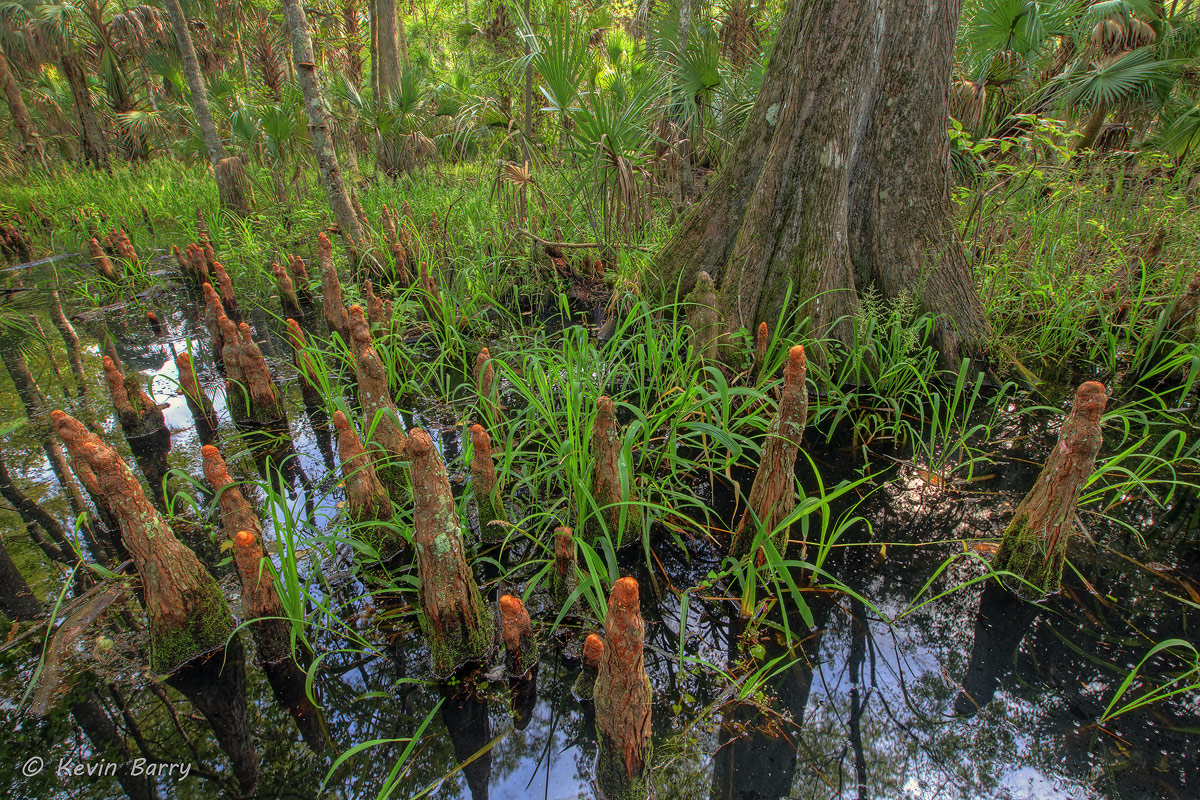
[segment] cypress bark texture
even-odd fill
[[[281,309],[285,317],[299,317],[303,315],[293,281],[287,271],[279,263],[271,263],[271,270],[275,279],[277,290],[279,294]]]
[[[150,666],[158,674],[170,674],[189,662],[223,647],[234,631],[234,624],[227,604],[216,582],[190,549],[179,541],[170,527],[149,502],[137,480],[119,455],[72,417],[56,409],[51,416],[60,436],[74,458],[87,464],[121,529],[122,539],[132,558],[142,580],[150,630]]]
[[[409,438],[409,454],[413,465],[414,523],[413,544],[417,555],[419,582],[419,600],[422,610],[421,624],[431,650],[433,672],[439,676],[449,676],[468,663],[486,660],[493,647],[494,635],[492,615],[482,599],[479,588],[465,558],[455,506],[444,464],[430,437],[424,430],[414,429]]]
[[[228,321],[219,297],[211,284],[206,281],[202,285],[205,302],[204,317],[205,325],[210,337],[214,360],[219,366],[224,366],[225,333],[223,329],[222,320]]]
[[[155,402],[145,393],[135,375],[125,376],[110,357],[106,356],[103,361],[106,383],[113,404],[126,437],[132,439],[161,435],[167,431],[164,414]]]
[[[960,355],[982,355],[991,332],[953,225],[949,192],[947,120],[952,61],[961,0],[820,0],[788,5],[757,99],[729,160],[659,257],[662,291],[690,291],[701,271],[707,271],[719,284],[718,306],[725,325],[734,330],[778,318],[790,283],[811,319],[816,337],[830,335],[848,345],[859,293],[873,286],[886,298],[914,295],[922,309],[940,317],[935,341],[944,362],[957,366]]]
[[[791,347],[784,371],[784,383],[780,404],[768,430],[757,472],[751,490],[746,510],[741,517],[732,539],[730,554],[738,559],[749,552],[760,529],[773,531],[795,508],[795,465],[807,418],[806,360],[803,346]],[[789,529],[785,528],[770,535],[781,557],[787,552]]]
[[[333,415],[333,424],[338,433],[338,449],[344,477],[347,513],[352,521],[361,525],[358,535],[378,553],[381,561],[388,562],[405,549],[405,539],[388,524],[394,515],[392,501],[376,472],[373,458],[367,453],[352,425],[340,410]]]
[[[236,297],[232,281],[222,264],[218,261],[212,265],[212,271],[216,279],[219,288],[222,305],[227,316],[235,322],[240,323],[243,318]]]
[[[246,323],[242,322],[238,327],[238,343],[237,347],[238,369],[248,401],[248,406],[251,420],[260,425],[276,424],[286,420],[286,412],[282,395],[277,388],[261,351],[253,339],[252,331]]]
[[[101,275],[106,279],[114,283],[119,282],[121,276],[117,272],[104,250],[95,237],[89,240],[89,252],[93,261]]]
[[[693,351],[706,363],[713,364],[719,360],[718,348],[721,336],[717,308],[717,300],[712,279],[707,272],[702,271],[698,273],[695,287],[686,300],[687,306],[686,311],[687,319],[692,331],[692,339]]]
[[[296,77],[304,99],[309,131],[322,185],[325,190],[337,224],[351,254],[357,253],[363,238],[358,219],[353,210],[336,156],[315,59],[310,32],[304,8],[300,0],[283,0],[284,13],[291,40]]]
[[[85,162],[90,164],[95,169],[109,170],[109,159],[108,146],[98,121],[92,101],[86,75],[73,41],[62,41],[59,63],[72,95],[80,125],[80,136]]]
[[[640,800],[649,796],[651,744],[651,710],[652,690],[644,665],[644,622],[640,611],[639,588],[636,579],[625,577],[616,581],[610,594],[606,616],[603,652],[594,686],[594,699],[599,753],[596,778],[602,795],[610,800]]]
[[[483,426],[477,424],[472,426],[472,435],[473,454],[470,466],[472,495],[477,509],[481,539],[485,542],[496,542],[506,539],[508,518],[502,500],[501,488],[498,484],[491,447],[491,440]]]
[[[60,333],[64,341],[73,373],[77,382],[79,397],[87,398],[89,381],[84,371],[82,357],[82,350],[77,333],[65,314],[57,290],[52,290],[50,294],[51,300],[51,320]]]
[[[490,424],[495,425],[501,421],[497,387],[494,368],[492,364],[489,349],[485,347],[479,351],[476,359],[474,371],[474,376],[479,398],[480,407]]]
[[[521,600],[513,595],[502,595],[499,600],[499,605],[502,639],[504,643],[506,656],[506,669],[510,678],[521,678],[526,676],[537,666],[538,660],[537,646],[533,635],[531,619]]]
[[[621,435],[615,416],[613,403],[609,397],[603,396],[596,401],[596,415],[591,440],[592,471],[590,488],[603,524],[594,517],[589,518],[589,535],[593,538],[604,536],[604,525],[612,536],[617,537],[616,543],[621,546],[640,541],[643,527],[640,509],[625,507],[625,530],[622,536],[620,525],[620,519],[627,500],[622,493],[620,465]]]
[[[1095,469],[1095,461],[1102,443],[1101,416],[1107,401],[1105,386],[1090,380],[1079,387],[1075,395],[1072,410],[1063,422],[1058,442],[1048,458],[1033,487],[1018,506],[1011,521],[1005,529],[1001,543],[992,561],[993,569],[1013,572],[1022,581],[1005,581],[1009,589],[1023,598],[1034,601],[1059,591],[1064,560],[1070,536],[1074,527],[1080,490]]]

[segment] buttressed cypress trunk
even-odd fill
[[[139,483],[118,453],[64,412],[56,410],[51,415],[59,434],[74,458],[84,462],[94,475],[108,506],[119,522],[123,541],[132,556],[142,581],[150,631],[150,666],[158,674],[169,674],[192,660],[223,647],[234,631],[234,623],[228,606],[216,582],[190,549],[178,540],[171,528],[148,501]]]
[[[727,329],[753,328],[778,318],[790,283],[817,335],[831,334],[846,343],[853,336],[850,321],[860,293],[874,286],[885,299],[913,295],[922,309],[940,317],[935,342],[944,362],[956,364],[960,355],[981,355],[990,330],[953,225],[949,191],[947,126],[952,58],[961,0],[793,0],[784,16],[775,48],[754,106],[728,162],[659,257],[663,292],[690,291],[700,271],[707,271],[718,283],[718,308]]]

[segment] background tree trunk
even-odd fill
[[[13,121],[20,137],[22,154],[30,165],[39,164],[46,166],[44,148],[20,92],[19,85],[10,70],[5,54],[0,50],[0,80]]]
[[[284,10],[290,36],[297,77],[305,102],[310,134],[317,162],[320,178],[342,235],[352,253],[357,254],[362,242],[362,232],[348,195],[337,160],[315,64],[310,33],[304,9],[298,0],[283,0]]]
[[[942,315],[935,343],[947,363],[982,350],[989,330],[971,275],[954,234],[948,190],[948,110],[950,71],[960,0],[814,0],[794,3],[787,10],[762,88],[729,162],[659,257],[664,291],[689,291],[698,272],[704,269],[720,281],[719,309],[730,329],[775,323],[791,283],[816,336],[830,335],[849,343],[859,293],[874,285],[885,298],[914,294],[923,310]]]
[[[197,121],[213,171],[222,205],[243,214],[247,212],[245,198],[227,170],[223,171],[217,167],[226,157],[226,152],[212,117],[201,70],[183,11],[179,0],[166,0],[166,7],[180,52],[185,78],[188,84]]]
[[[85,73],[72,43],[66,42],[60,58],[60,65],[69,86],[80,122],[80,134],[86,162],[91,164],[94,168],[107,170],[109,167],[107,143],[98,122],[92,102]]]

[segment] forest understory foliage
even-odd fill
[[[851,769],[861,797],[910,791],[905,774],[971,773],[954,791],[975,798],[1013,788],[970,753],[938,719],[982,720],[1051,698],[1078,708],[1088,756],[1036,767],[1098,798],[1199,791],[1186,741],[1199,724],[1200,652],[1194,634],[1200,602],[1200,162],[1200,8],[1145,0],[971,0],[943,3],[956,17],[944,143],[948,243],[976,291],[984,338],[946,359],[951,313],[928,308],[925,282],[893,297],[860,273],[844,317],[823,319],[830,297],[793,283],[755,306],[779,311],[743,328],[727,315],[737,263],[664,282],[661,255],[710,222],[693,212],[725,191],[750,121],[778,114],[758,103],[780,28],[806,7],[801,0],[698,2],[243,3],[138,5],[117,0],[13,0],[0,4],[0,209],[2,405],[0,615],[13,626],[0,651],[0,688],[17,730],[4,776],[22,797],[92,796],[17,769],[32,754],[196,764],[195,794],[121,771],[97,790],[134,798],[271,794],[307,775],[307,796],[481,796],[500,764],[542,764],[536,748],[576,748],[581,785],[606,797],[740,797],[739,747],[809,738],[816,744],[761,780],[784,796],[824,796],[832,770]],[[877,678],[879,640],[941,630],[915,702],[904,679]],[[824,663],[846,670],[851,688],[833,706],[809,703]],[[502,743],[496,705],[515,738],[565,714],[572,739]],[[920,707],[919,724],[869,719],[872,693]],[[906,763],[888,757],[890,734],[924,742]],[[921,2],[874,0],[883,14],[918,14]],[[544,698],[550,679],[579,708]]]

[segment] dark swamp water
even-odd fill
[[[1200,697],[1189,693],[1097,724],[1118,683],[1153,643],[1174,637],[1196,641],[1197,606],[1186,604],[1200,584],[1196,494],[1181,492],[1166,510],[1135,498],[1122,507],[1127,528],[1085,515],[1089,535],[1073,537],[1063,592],[1039,607],[1018,603],[981,581],[914,608],[912,603],[981,576],[993,543],[1055,440],[1057,420],[1015,415],[1005,422],[987,479],[959,492],[935,489],[904,465],[883,471],[863,489],[859,523],[841,540],[825,567],[875,608],[845,594],[809,592],[814,628],[793,617],[798,659],[757,687],[731,681],[741,626],[737,605],[717,590],[691,593],[685,609],[674,589],[696,586],[720,563],[719,554],[700,541],[685,551],[663,535],[652,538],[655,570],[648,570],[640,552],[622,554],[622,571],[640,579],[646,624],[646,667],[654,690],[655,790],[659,798],[1200,798]],[[288,391],[289,439],[257,441],[237,434],[224,407],[197,300],[174,286],[117,309],[87,312],[76,320],[92,385],[91,402],[108,443],[129,454],[100,381],[101,337],[107,329],[127,372],[141,372],[166,408],[175,486],[198,498],[197,519],[209,517],[200,479],[200,438],[175,379],[174,354],[188,348],[222,418],[218,439],[235,479],[264,480],[282,462],[280,496],[309,539],[297,544],[303,580],[322,575],[346,628],[315,630],[312,639],[319,661],[311,676],[317,708],[306,697],[303,674],[272,682],[248,655],[204,691],[234,718],[243,692],[248,714],[225,741],[175,688],[154,683],[145,674],[145,642],[134,635],[87,639],[81,655],[93,677],[56,699],[43,719],[16,710],[35,667],[28,651],[7,644],[0,665],[0,701],[10,733],[0,745],[0,769],[10,797],[121,797],[116,778],[63,775],[58,766],[104,761],[67,712],[81,690],[90,690],[130,753],[189,768],[152,779],[162,797],[238,797],[230,763],[237,758],[255,760],[260,774],[253,798],[375,798],[422,723],[394,797],[548,800],[595,796],[592,777],[597,747],[591,709],[572,695],[580,638],[599,625],[568,622],[550,636],[551,600],[536,595],[528,601],[543,648],[534,680],[511,686],[493,667],[441,687],[430,679],[428,651],[414,625],[392,618],[387,602],[366,600],[345,549],[327,558],[321,533],[338,512],[340,471],[324,417],[305,413],[278,320],[258,311],[249,315],[261,347]],[[71,516],[35,435],[26,427],[6,432],[5,455],[23,490],[62,520]],[[404,398],[405,424],[425,427],[440,444],[457,493],[465,481],[456,408],[435,398]],[[4,540],[26,579],[52,604],[63,582],[30,541],[15,513],[3,512]],[[827,484],[857,474],[853,454],[815,441],[806,446]],[[47,356],[28,357],[53,404],[64,400]],[[52,286],[45,266],[9,273],[10,285]],[[326,787],[321,782],[338,754],[374,740],[379,743],[352,756]],[[218,562],[217,538],[201,530],[188,543]],[[785,652],[781,640],[763,627],[761,662]],[[11,384],[4,383],[4,419],[23,414]],[[226,565],[214,567],[229,598],[238,595],[237,578]],[[528,555],[520,545],[487,555],[509,565]],[[488,581],[488,597],[518,588]],[[156,331],[144,321],[151,308],[163,323]],[[32,776],[25,765],[37,757],[46,767]],[[260,512],[270,541],[273,513]]]

